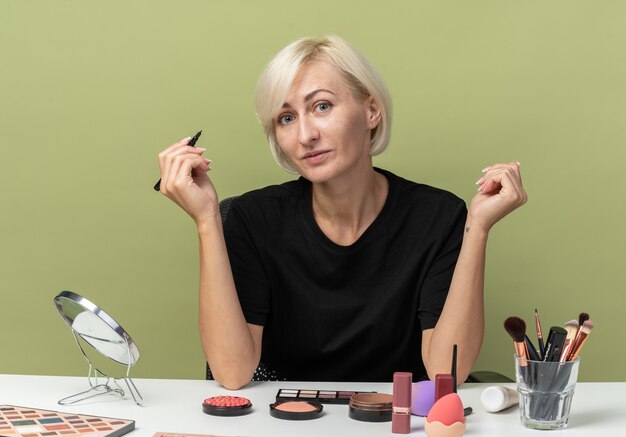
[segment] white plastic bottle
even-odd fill
[[[481,402],[484,408],[489,412],[497,412],[509,408],[518,404],[519,400],[517,391],[508,387],[496,386],[489,386],[481,393]]]

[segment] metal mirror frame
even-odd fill
[[[89,365],[88,378],[90,389],[64,398],[57,402],[61,405],[73,404],[92,397],[107,394],[116,394],[124,398],[125,392],[118,381],[123,380],[134,400],[137,405],[143,405],[143,399],[130,376],[130,367],[136,363],[140,356],[138,348],[128,333],[110,316],[106,312],[84,297],[76,293],[65,290],[59,293],[54,299],[54,303],[60,315],[70,328],[77,346]],[[127,355],[125,362],[104,352],[98,348],[96,340],[100,342],[109,340],[104,337],[100,338],[89,336],[79,332],[74,328],[73,323],[77,317],[72,317],[63,311],[64,300],[76,305],[84,310],[77,314],[87,312],[94,315],[116,334],[124,343]],[[103,372],[92,363],[79,338],[84,342],[90,345],[93,349],[114,362],[126,366],[126,375],[121,377],[112,377]],[[99,382],[100,377],[105,378],[104,382]],[[110,382],[114,383],[115,387],[110,386]]]

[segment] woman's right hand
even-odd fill
[[[210,165],[211,161],[201,156],[205,150],[204,148],[197,148],[187,145],[191,138],[187,137],[173,144],[161,152],[158,156],[161,174],[160,192],[175,202],[189,214],[196,223],[211,214],[219,214],[219,209],[217,193],[207,173],[211,170]]]

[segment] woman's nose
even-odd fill
[[[313,144],[319,137],[319,131],[313,120],[306,116],[299,118],[298,125],[298,141],[303,145],[307,146]]]

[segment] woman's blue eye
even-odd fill
[[[322,112],[324,112],[330,109],[331,105],[327,102],[322,102],[317,105],[317,109]]]
[[[279,124],[283,125],[291,123],[294,119],[294,117],[293,116],[289,114],[285,114],[285,115],[280,116],[278,122],[279,120]]]

